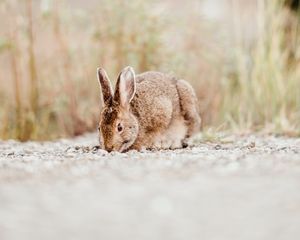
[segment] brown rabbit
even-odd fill
[[[187,139],[197,132],[200,128],[201,119],[197,110],[197,99],[194,91],[190,84],[183,80],[176,80],[169,76],[159,72],[146,72],[136,76],[132,67],[126,67],[120,74],[117,80],[115,92],[113,92],[110,81],[104,69],[100,68],[97,69],[98,79],[102,90],[103,106],[100,118],[99,129],[99,133],[100,147],[108,151],[116,151],[123,152],[127,150],[134,149],[138,150],[145,149],[171,149],[180,148],[184,146]]]

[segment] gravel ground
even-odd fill
[[[199,143],[195,147],[173,151],[141,152],[132,151],[126,154],[110,153],[92,148],[96,143],[96,135],[92,134],[75,139],[41,143],[37,142],[20,143],[13,141],[0,141],[0,240],[13,239],[101,239],[105,240],[116,239],[190,239],[211,239],[216,240],[226,239],[300,240],[300,139],[253,135],[245,136],[230,136],[217,143]]]

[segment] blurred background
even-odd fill
[[[159,1],[135,0],[126,1],[122,0],[0,0],[0,81],[0,138],[4,139],[13,138],[25,141],[30,139],[41,140],[76,136],[96,129],[100,110],[100,92],[96,76],[96,67],[105,67],[113,83],[122,68],[128,65],[133,66],[137,73],[150,70],[156,70],[173,74],[188,81],[194,86],[199,98],[199,106],[203,120],[203,131],[257,131],[294,136],[300,136],[300,9],[298,0],[190,0],[186,1],[172,0]]]

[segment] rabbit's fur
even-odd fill
[[[109,151],[116,151],[123,152],[127,150],[134,149],[138,150],[145,149],[171,149],[180,148],[184,146],[187,139],[197,132],[200,128],[201,120],[197,108],[197,99],[194,91],[190,84],[183,80],[176,80],[169,76],[159,72],[146,72],[135,76],[134,70],[130,67],[126,67],[119,75],[114,94],[113,92],[110,81],[104,69],[98,68],[97,73],[102,92],[103,106],[100,118],[99,129],[99,138],[101,147]]]

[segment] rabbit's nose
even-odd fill
[[[113,146],[107,146],[106,149],[107,152],[109,152],[113,151]]]

